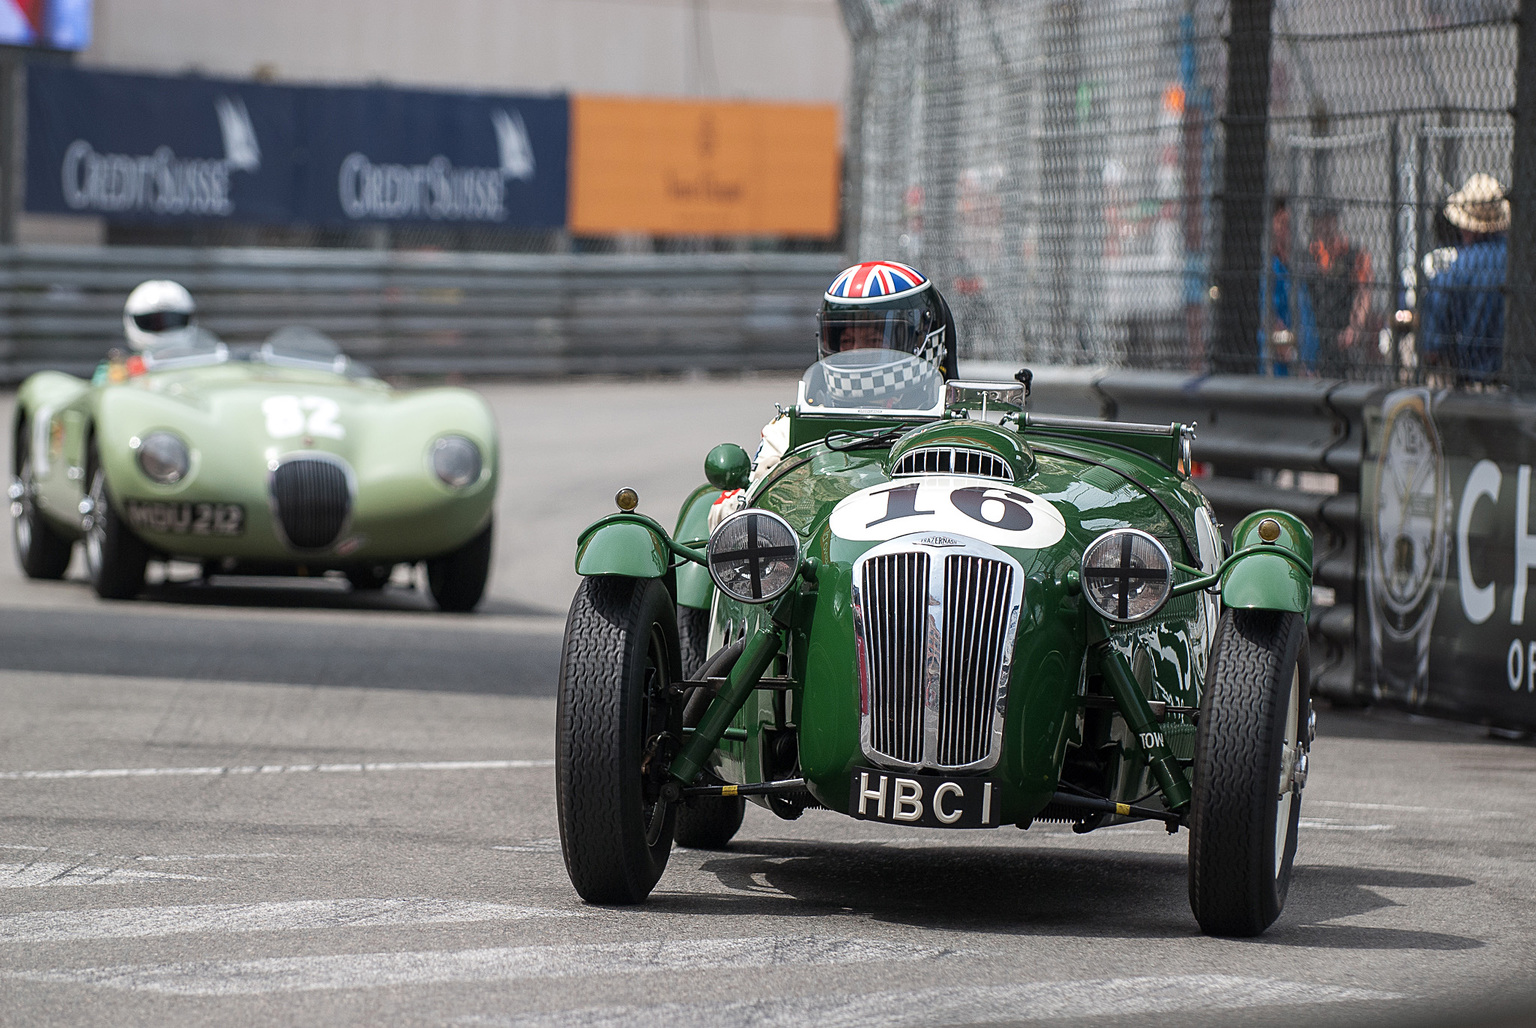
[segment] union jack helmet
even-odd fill
[[[928,278],[909,266],[891,261],[866,261],[849,267],[837,275],[826,291],[818,314],[818,349],[820,359],[847,350],[868,349],[890,350],[910,354],[931,363],[947,379],[955,376],[955,335],[953,319],[946,302]]]

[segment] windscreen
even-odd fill
[[[896,411],[937,413],[942,410],[944,383],[939,370],[929,361],[892,349],[857,349],[831,354],[812,366],[802,378],[800,404],[803,411],[829,410],[850,411]]]
[[[148,367],[155,368],[193,364],[219,363],[228,359],[228,349],[219,337],[199,325],[193,325],[176,335],[174,339],[145,352],[143,357]]]

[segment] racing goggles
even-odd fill
[[[822,310],[818,315],[819,345],[821,355],[861,349],[884,349],[916,354],[935,348],[942,340],[943,328],[931,329],[928,310],[921,308],[889,309],[853,309]]]
[[[132,316],[135,325],[142,331],[153,333],[160,333],[185,328],[191,323],[192,314],[181,311],[154,311]]]

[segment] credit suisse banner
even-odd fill
[[[828,237],[837,232],[840,200],[839,126],[837,106],[746,102],[684,101],[578,96],[572,98],[570,229],[577,234],[632,232],[721,235],[762,234]]]
[[[1433,393],[1424,389],[1404,389],[1386,394],[1369,435],[1368,459],[1362,470],[1361,507],[1364,577],[1362,640],[1362,676],[1374,696],[1462,718],[1536,729],[1536,588],[1530,579],[1536,568],[1536,522],[1532,475],[1536,460],[1536,407],[1504,396]]]
[[[443,93],[376,88],[289,87],[210,79],[130,75],[29,66],[26,209],[37,212],[95,214],[122,220],[227,219],[276,223],[326,224],[398,222],[550,228],[565,224],[569,117],[567,98]]]

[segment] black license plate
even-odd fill
[[[972,828],[995,827],[998,823],[998,790],[996,781],[979,778],[951,778],[854,768],[851,779],[849,812],[856,818],[898,824],[945,828]]]
[[[245,513],[242,505],[229,503],[146,501],[128,500],[125,505],[126,520],[134,530],[197,536],[237,536],[243,533]]]

